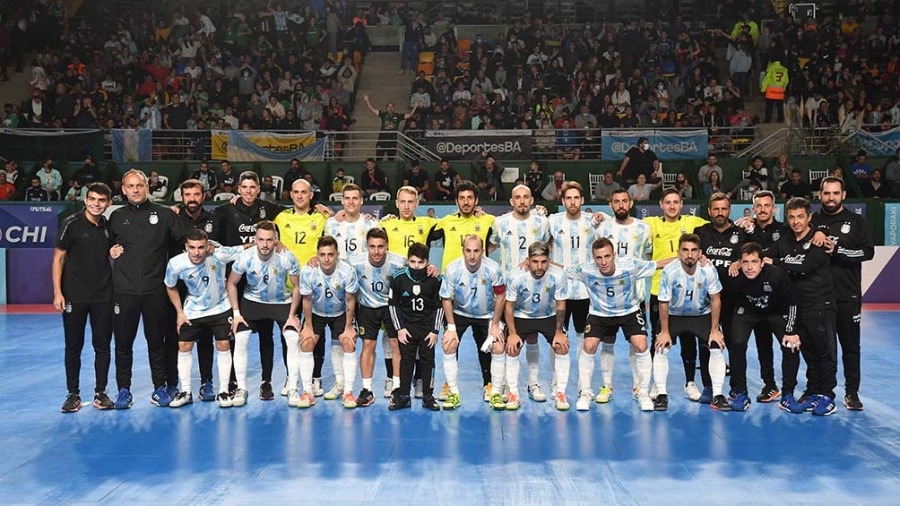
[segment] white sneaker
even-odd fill
[[[288,405],[291,407],[298,407],[300,400],[300,395],[297,389],[290,389],[287,395],[288,401]]]
[[[688,382],[684,388],[684,393],[685,397],[694,402],[698,402],[701,396],[701,393],[693,380],[692,382]]]
[[[281,396],[288,396],[291,390],[288,385],[288,381],[286,378],[285,381],[280,393]]]
[[[592,391],[588,390],[584,390],[580,392],[577,402],[576,400],[576,411],[589,411],[593,397]]]
[[[547,398],[540,385],[540,384],[529,385],[528,390],[529,396],[533,401],[538,402],[546,402]]]
[[[405,72],[405,71],[401,69],[402,70],[399,70],[397,75],[400,76],[402,76]]]
[[[230,408],[233,404],[233,400],[231,396],[226,392],[220,392],[216,398],[217,403],[220,408]]]
[[[312,385],[312,392],[315,397],[319,397],[323,396],[324,392],[322,388],[322,383],[321,378],[314,378]]]
[[[422,379],[417,379],[415,382],[414,397],[418,399],[419,399],[423,398],[424,392],[424,383]]]
[[[342,397],[343,393],[343,384],[335,383],[329,391],[324,394],[324,400],[336,400]]]
[[[232,407],[241,407],[245,405],[247,401],[248,397],[248,391],[245,389],[238,389],[235,393],[232,399]]]
[[[639,404],[641,411],[654,411],[654,404],[649,395],[640,395],[638,399]]]
[[[393,381],[392,378],[386,378],[384,383],[383,398],[390,398],[394,389]]]

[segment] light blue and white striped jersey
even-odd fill
[[[668,314],[676,316],[697,316],[709,314],[711,310],[710,295],[722,292],[722,286],[715,268],[711,264],[704,267],[697,265],[693,275],[689,275],[682,266],[680,261],[674,261],[663,268],[661,274],[660,289],[658,297],[660,302],[669,302]]]
[[[295,256],[288,250],[272,253],[268,260],[260,259],[257,248],[253,247],[243,251],[232,267],[232,272],[246,276],[247,283],[243,296],[248,300],[268,304],[283,304],[291,302],[291,292],[287,284],[289,276],[300,276],[300,266]]]
[[[514,317],[518,318],[537,319],[552,317],[556,315],[556,301],[568,300],[568,285],[566,273],[560,268],[551,265],[544,275],[540,278],[535,278],[530,272],[522,271],[515,274],[507,283],[506,300],[514,302]]]
[[[591,215],[584,213],[576,220],[569,220],[565,211],[549,215],[549,227],[552,240],[551,261],[564,267],[568,267],[587,262],[592,260],[591,244],[594,230],[591,221]],[[569,275],[569,298],[573,300],[581,300],[588,299],[588,291],[583,283]]]
[[[391,279],[394,273],[406,266],[407,260],[401,256],[388,252],[384,263],[379,267],[375,267],[370,264],[367,253],[353,255],[348,259],[350,264],[354,267],[358,278],[359,289],[357,293],[357,304],[374,309],[388,306]]]
[[[648,259],[652,249],[652,234],[650,226],[642,221],[635,219],[629,225],[623,225],[616,222],[615,218],[604,215],[605,219],[598,226],[595,230],[593,239],[604,237],[610,239],[613,243],[617,258],[636,258],[642,260]],[[649,287],[649,282],[638,284],[638,298],[644,300]]]
[[[508,279],[514,274],[520,271],[519,266],[527,257],[528,246],[537,241],[546,242],[549,238],[549,223],[547,218],[533,213],[523,220],[516,219],[511,211],[497,218],[494,222],[489,242],[499,248],[501,270],[504,276]]]
[[[505,289],[505,281],[498,263],[487,257],[483,257],[481,265],[474,273],[470,272],[466,266],[464,258],[458,258],[449,264],[443,278],[440,291],[440,296],[445,299],[451,299],[454,307],[454,312],[466,317],[479,319],[492,318],[498,291],[502,294]]]
[[[603,275],[594,261],[587,262],[567,268],[567,273],[584,282],[590,294],[590,307],[589,314],[604,317],[624,316],[637,311],[642,300],[637,291],[637,285],[642,283],[642,279],[652,276],[656,269],[656,262],[630,258],[616,259],[616,269],[610,276]]]
[[[213,254],[209,255],[203,263],[196,265],[191,262],[187,253],[182,253],[169,260],[166,271],[164,281],[167,287],[175,287],[179,280],[183,280],[187,289],[187,294],[183,303],[183,308],[185,315],[188,319],[196,319],[220,314],[229,310],[231,306],[227,293],[226,264],[237,259],[244,249],[241,245],[232,247],[218,247]]]
[[[336,317],[345,313],[347,309],[345,297],[347,293],[356,294],[359,288],[356,270],[349,263],[338,261],[334,270],[330,275],[326,275],[319,267],[304,266],[300,278],[300,295],[312,297],[312,310],[313,314],[324,317]]]
[[[361,214],[358,219],[354,222],[343,221],[339,222],[333,217],[328,218],[325,225],[324,234],[330,235],[336,239],[338,245],[339,259],[346,260],[352,255],[365,252],[366,240],[366,233],[372,228],[380,228],[379,221],[367,219]]]

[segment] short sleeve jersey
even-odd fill
[[[322,235],[325,228],[326,219],[324,215],[315,211],[307,213],[297,213],[295,208],[278,213],[274,221],[279,228],[280,240],[295,257],[299,265],[305,265],[312,257],[316,256],[318,238]]]
[[[567,276],[563,270],[555,266],[551,266],[541,278],[536,278],[529,272],[521,271],[517,273],[508,280],[506,295],[507,302],[514,302],[514,318],[539,319],[552,317],[556,315],[556,301],[562,301],[568,299],[568,289]]]
[[[668,314],[675,316],[697,316],[710,314],[711,310],[710,296],[722,292],[722,286],[715,267],[708,265],[704,267],[697,265],[693,274],[688,274],[678,260],[669,264],[662,270],[660,288],[658,297],[660,302],[669,302]]]
[[[484,256],[480,267],[474,272],[470,272],[465,264],[465,260],[461,258],[454,261],[448,266],[444,275],[440,290],[440,297],[452,300],[454,312],[463,316],[476,319],[490,318],[493,314],[497,297],[505,292],[505,282],[498,263]]]
[[[656,271],[656,262],[650,261],[626,258],[616,260],[615,271],[608,276],[602,273],[596,263],[592,261],[567,268],[568,273],[585,283],[590,295],[590,307],[589,314],[602,317],[625,316],[638,310],[642,299],[638,296],[637,287],[641,279],[649,277]]]
[[[287,284],[291,276],[299,276],[300,272],[299,262],[289,251],[273,252],[268,259],[261,259],[255,247],[243,251],[235,261],[232,267],[232,272],[246,276],[247,283],[243,296],[250,301],[267,304],[283,304],[291,302],[291,292]]]
[[[519,271],[519,265],[528,257],[528,247],[536,241],[546,241],[549,237],[549,223],[547,218],[533,213],[524,220],[516,219],[511,212],[498,217],[494,222],[489,240],[492,245],[499,246],[501,271],[508,280],[514,273]]]
[[[324,317],[337,317],[345,313],[347,309],[346,300],[346,294],[355,294],[359,291],[358,278],[355,270],[349,263],[338,261],[332,274],[325,274],[320,267],[305,266],[302,270],[300,278],[300,295],[312,297],[312,310],[313,314]]]
[[[591,261],[591,237],[593,230],[591,215],[583,213],[577,220],[570,220],[565,212],[549,215],[549,234],[552,239],[551,262],[568,267]],[[569,297],[574,300],[583,300],[588,298],[588,293],[586,287],[581,281],[569,276]]]
[[[231,306],[227,293],[226,265],[235,260],[243,253],[244,248],[240,246],[219,247],[199,265],[191,262],[187,253],[182,253],[169,260],[165,275],[165,285],[173,289],[181,279],[187,288],[187,295],[183,303],[183,308],[185,315],[188,319],[196,319],[220,314],[229,310]]]
[[[379,227],[378,221],[373,219],[367,219],[361,215],[355,222],[339,221],[333,217],[327,219],[325,226],[325,234],[334,237],[338,244],[339,258],[346,259],[350,256],[365,251],[365,240],[366,234],[370,229]]]
[[[374,309],[388,306],[390,284],[393,274],[405,267],[406,259],[398,255],[388,252],[384,263],[378,267],[372,266],[368,259],[368,255],[364,253],[351,256],[348,261],[356,271],[359,287],[357,294],[357,300],[359,305]]]

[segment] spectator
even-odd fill
[[[623,179],[625,183],[631,185],[635,183],[639,174],[643,174],[647,180],[654,184],[653,176],[659,169],[659,162],[655,154],[650,148],[649,139],[645,137],[640,137],[636,146],[629,149],[621,163],[617,173],[617,176]]]
[[[693,198],[693,188],[687,178],[685,172],[678,172],[676,175],[674,188],[678,190],[684,200],[689,200]]]
[[[344,186],[350,182],[346,177],[345,173],[343,168],[338,168],[335,172],[335,176],[332,180],[332,193],[342,193]]]
[[[708,176],[708,181],[702,185],[702,195],[703,199],[709,199],[714,193],[727,193],[726,189],[721,184],[721,177],[719,171],[711,171]]]
[[[884,174],[883,178],[887,183],[891,185],[893,193],[897,193],[900,188],[900,150],[899,148],[887,163],[884,168]]]
[[[594,195],[594,199],[601,202],[609,202],[614,191],[621,189],[619,183],[615,181],[612,172],[606,172],[603,176],[602,180],[598,183]]]
[[[479,163],[480,167],[478,171],[478,176],[486,179],[488,186],[493,188],[492,192],[495,200],[505,200],[506,196],[501,177],[503,170],[497,163],[493,156],[485,151],[481,153],[482,159]]]
[[[769,185],[773,192],[778,193],[781,185],[786,181],[788,176],[793,169],[789,162],[787,153],[783,152],[779,154],[777,161],[773,165],[770,176]]]
[[[647,178],[645,174],[642,173],[638,174],[636,182],[628,187],[628,192],[633,201],[640,201],[649,200],[652,192],[661,185],[660,183],[652,184],[647,183]]]
[[[200,164],[198,169],[193,171],[189,179],[196,179],[202,183],[204,192],[204,201],[211,201],[218,188],[218,179],[216,176],[215,172],[210,170],[208,161],[203,160]]]
[[[789,180],[782,185],[780,192],[780,197],[786,200],[793,197],[797,197],[810,198],[811,193],[811,189],[809,184],[802,180],[801,175],[801,171],[798,169],[793,169],[789,177]]]
[[[730,198],[735,199],[741,189],[748,188],[752,182],[756,182],[758,187],[762,189],[767,189],[768,171],[764,164],[764,159],[760,156],[755,156],[748,167],[744,171],[744,177],[735,187],[730,194]]]
[[[878,168],[872,171],[871,179],[860,185],[861,192],[865,198],[891,198],[892,192],[890,184],[882,179],[882,172]]]
[[[74,172],[72,179],[80,180],[85,187],[86,187],[95,182],[99,182],[102,176],[101,172],[97,169],[96,164],[91,156],[87,156],[83,162],[83,166]]]
[[[417,160],[411,161],[411,168],[404,173],[402,183],[403,186],[413,186],[417,191],[420,199],[431,200],[431,195],[429,182],[429,175],[421,167],[421,163]]]
[[[283,175],[283,183],[284,185],[282,191],[281,200],[287,201],[291,200],[290,193],[290,188],[292,188],[294,182],[304,176],[306,172],[301,166],[300,160],[294,157],[290,162],[289,170]]]
[[[577,132],[572,127],[571,121],[567,117],[563,120],[562,127],[557,132],[557,159],[580,160],[581,150]]]
[[[36,175],[31,178],[31,185],[25,190],[24,201],[50,201],[50,194],[41,186],[41,179]]]
[[[151,201],[161,201],[165,199],[168,193],[167,183],[161,179],[160,179],[158,171],[155,170],[150,172],[148,184],[148,194]],[[85,189],[84,196],[86,196],[86,186]]]
[[[477,178],[478,198],[479,202],[485,202],[498,200],[496,186],[489,183],[487,177],[481,176]]]
[[[365,193],[366,197],[371,198],[374,193],[383,192],[389,191],[387,185],[387,177],[383,171],[376,165],[375,159],[369,157],[365,162],[365,168],[359,179],[361,187]]]
[[[15,199],[16,193],[16,187],[12,183],[8,181],[8,177],[6,171],[0,171],[0,201],[11,201]]]
[[[381,125],[378,140],[376,143],[376,158],[379,160],[387,160],[395,158],[396,148],[396,133],[400,128],[400,122],[409,119],[415,115],[417,107],[413,106],[410,112],[404,115],[395,112],[393,102],[388,102],[384,111],[377,110],[371,105],[368,94],[362,96],[370,112],[381,119]]]
[[[544,179],[538,160],[533,160],[530,165],[529,172],[525,174],[524,183],[531,191],[532,195],[536,195],[541,194],[544,186]]]
[[[553,180],[546,185],[541,193],[542,199],[548,201],[561,201],[561,188],[565,181],[565,175],[560,171],[556,171],[553,176]]]
[[[872,168],[867,161],[867,153],[863,150],[859,150],[856,155],[855,162],[850,166],[850,173],[853,175],[860,187],[870,180],[873,172]]]
[[[278,192],[271,175],[265,175],[262,180],[259,197],[260,200],[268,202],[277,202],[279,197]]]
[[[710,176],[712,172],[716,172],[718,175],[718,179],[721,181],[723,174],[723,169],[717,165],[717,155],[713,154],[709,154],[707,157],[707,162],[705,165],[701,166],[698,172],[698,183],[705,184],[710,181]]]
[[[221,172],[218,176],[218,181],[216,193],[237,193],[236,190],[238,183],[238,176],[235,172],[230,161],[225,160],[220,163],[220,168]]]
[[[839,167],[834,167],[825,177],[834,177],[843,179],[843,170]],[[817,192],[820,190],[822,182],[824,177],[811,181],[810,188],[812,192]]]
[[[779,124],[784,122],[784,106],[785,94],[789,81],[789,74],[788,70],[779,59],[773,59],[768,65],[764,76],[760,85],[760,91],[764,94],[766,103],[765,112],[765,123],[772,123],[772,118],[773,106],[777,111]]]
[[[46,157],[42,164],[42,168],[36,173],[40,180],[41,186],[48,193],[50,200],[60,200],[63,181],[62,177],[59,171],[53,167],[54,163],[52,159]]]
[[[313,204],[317,203],[321,201],[322,190],[313,177],[311,173],[307,172],[302,177],[309,183],[312,195],[311,197],[311,201]]]
[[[434,175],[434,180],[437,200],[454,200],[455,196],[456,186],[463,180],[456,171],[450,167],[450,163],[446,158],[440,161],[439,169]]]
[[[13,160],[9,160],[5,163],[3,172],[5,172],[8,182],[16,186],[20,186],[19,175],[20,174],[18,161]]]

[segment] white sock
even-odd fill
[[[525,349],[525,353],[527,365],[528,377],[528,384],[531,385],[537,384],[539,380],[540,356],[540,347],[539,343],[526,343]]]
[[[591,386],[594,369],[594,362],[595,354],[589,354],[582,349],[579,355],[578,361],[579,373],[579,380],[578,385],[579,391],[586,390],[590,390]]]
[[[356,374],[358,367],[358,358],[356,352],[343,352],[343,389],[343,393],[352,393],[355,385]]]
[[[551,375],[551,382],[550,389],[551,393],[555,391],[556,389],[556,371],[555,369],[556,365],[556,361],[554,360],[550,360],[549,363],[550,363]]]
[[[399,375],[394,375],[396,376],[392,376],[392,378],[393,388],[397,389],[400,385],[400,379]]]
[[[386,334],[382,334],[382,347],[385,359],[393,359],[393,354],[391,344],[389,339]]]
[[[449,353],[444,355],[443,366],[446,381],[449,387],[449,391],[452,393],[459,393],[458,382],[458,370],[457,353]],[[395,386],[399,385],[398,381]]]
[[[179,380],[181,384],[181,390],[190,393],[192,392],[192,383],[191,385],[193,356],[191,351],[184,352],[179,350],[177,360],[177,365]]]
[[[603,385],[606,386],[612,387],[613,370],[615,358],[614,344],[602,343],[600,353],[600,363],[603,380]]]
[[[499,393],[502,385],[505,372],[505,353],[495,354],[497,353],[492,353],[491,368],[490,367],[491,378],[491,382],[494,387],[493,393]]]
[[[372,379],[371,377],[369,378],[362,378],[362,388],[367,390],[372,391]]]
[[[580,351],[584,349],[584,345],[585,335],[582,331],[582,333],[576,333],[576,343],[577,347],[576,349]]]
[[[506,355],[506,367],[505,371],[506,383],[511,393],[518,395],[518,382],[520,370],[520,357],[514,357]]]
[[[219,392],[228,392],[230,376],[232,367],[232,358],[230,350],[216,350],[216,358],[219,381]]]
[[[649,395],[652,367],[653,366],[649,350],[642,353],[636,353],[636,364],[641,380],[641,392],[645,395]]]
[[[300,338],[298,333],[292,330],[284,331],[284,336],[287,347],[287,385],[289,390],[293,390],[297,388],[300,371]]]
[[[571,362],[570,358],[567,354],[563,355],[555,354],[554,355],[555,370],[554,375],[556,379],[555,384],[556,391],[565,393],[567,386],[570,370]]]
[[[238,389],[247,390],[246,380],[248,359],[248,347],[251,331],[247,330],[238,332],[235,335],[234,353],[233,358],[233,363]]]
[[[640,388],[640,375],[637,369],[636,359],[636,355],[633,347],[629,345],[629,353],[628,357],[633,379],[633,388]]]
[[[667,394],[667,379],[669,371],[669,359],[668,354],[669,350],[658,350],[652,360],[652,364],[653,378],[658,394]]]
[[[312,351],[306,352],[300,350],[299,357],[299,368],[300,380],[302,384],[303,391],[312,394],[312,380],[315,363],[315,360]]]
[[[339,340],[332,340],[330,354],[331,355],[332,367],[335,378],[335,383],[338,385],[343,385],[344,376],[343,349],[341,348]]]
[[[722,391],[726,372],[726,364],[723,351],[722,349],[710,349],[709,372],[712,384],[713,396],[722,395]]]

